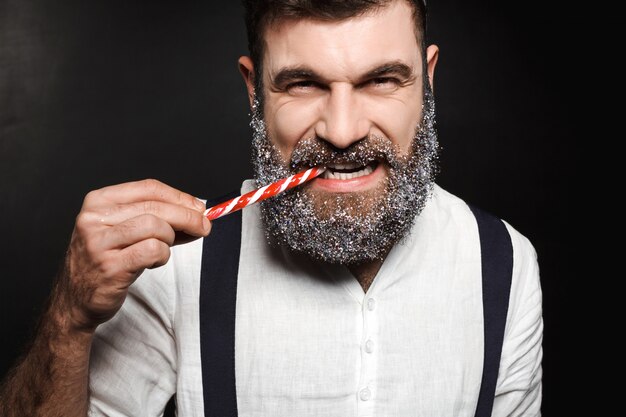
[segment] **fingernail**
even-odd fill
[[[210,220],[206,217],[203,217],[203,227],[206,233],[210,232],[211,228],[211,224]]]
[[[204,210],[205,208],[205,203],[199,199],[197,197],[194,202],[195,206],[200,210]]]

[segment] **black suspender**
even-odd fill
[[[499,219],[477,208],[469,206],[477,220],[480,238],[482,270],[482,285],[484,328],[484,355],[483,372],[478,402],[475,417],[491,417],[498,374],[508,308],[512,275],[513,261],[513,252],[511,239],[504,223]]]
[[[215,221],[210,235],[204,239],[203,248],[200,291],[200,338],[205,417],[238,417],[237,408],[235,374],[235,320],[237,283],[241,237],[241,212],[236,212]],[[511,283],[513,260],[511,240],[503,221],[477,208],[469,206],[476,217],[480,238],[482,265],[482,283],[484,326],[484,362],[480,392],[475,417],[490,417],[492,411],[506,321]]]
[[[205,417],[238,417],[237,408],[235,374],[235,322],[237,283],[241,238],[241,210],[213,222],[211,234],[204,239],[201,272],[200,295],[200,340]],[[218,200],[219,202],[238,195],[234,194]],[[208,201],[207,207],[213,205]]]

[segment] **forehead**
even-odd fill
[[[308,19],[293,19],[279,21],[267,27],[265,34],[265,44],[263,61],[265,73],[274,74],[282,68],[305,66],[331,77],[342,77],[364,71],[381,62],[400,61],[416,69],[420,68],[421,57],[417,40],[411,7],[405,1],[396,1],[387,6],[357,17],[331,22]]]

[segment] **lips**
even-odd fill
[[[376,168],[379,162],[375,161],[370,161],[369,163],[363,164],[354,162],[344,163],[331,163],[326,166],[326,171],[322,174],[322,178],[326,179],[347,180],[358,178],[371,174]]]

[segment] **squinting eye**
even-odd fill
[[[370,82],[376,87],[396,87],[399,83],[398,79],[387,77],[382,77],[380,78],[376,78],[371,80]]]
[[[295,92],[300,91],[304,91],[309,90],[316,87],[316,86],[315,82],[306,80],[302,80],[304,81],[300,81],[292,83],[287,86],[287,90]]]

